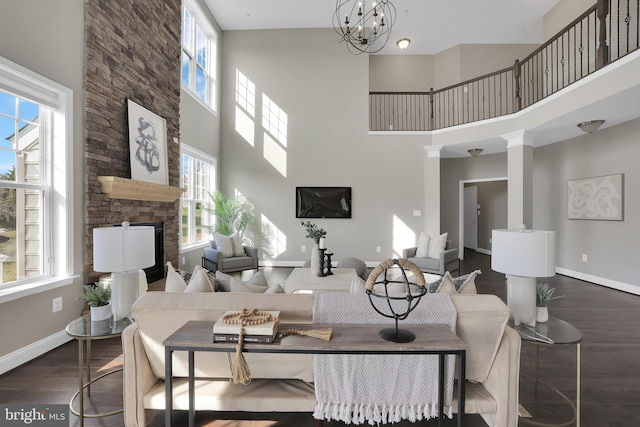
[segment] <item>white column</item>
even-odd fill
[[[433,146],[425,146],[424,167],[424,232],[432,236],[436,236],[440,235],[440,208],[441,204],[440,195],[440,163],[442,145],[437,145]]]
[[[501,136],[507,141],[508,177],[508,229],[517,229],[520,224],[525,224],[527,228],[532,228],[533,212],[532,200],[533,196],[533,136],[527,133],[523,130]]]

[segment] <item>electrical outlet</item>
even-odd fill
[[[55,313],[61,311],[63,308],[63,298],[61,297],[57,297],[52,300],[52,312]]]
[[[489,244],[492,244],[492,238],[489,238]]]
[[[381,253],[381,246],[377,246],[376,251],[378,252],[376,253]]]
[[[181,263],[184,265],[186,262],[186,257],[183,256],[181,260]]]
[[[413,216],[416,217],[420,217],[421,215],[421,210],[414,210],[413,212]]]
[[[301,248],[301,252],[304,252],[302,253],[306,252],[307,247],[305,246],[307,245],[302,245]]]
[[[584,263],[588,262],[588,255],[586,254],[582,254],[582,262],[586,262]]]

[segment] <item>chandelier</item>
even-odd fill
[[[345,42],[350,53],[357,54],[379,52],[386,44],[391,34],[391,30],[395,21],[396,13],[394,5],[389,0],[378,0],[367,4],[363,1],[355,0],[337,0],[333,21],[334,30],[342,37],[341,42]]]

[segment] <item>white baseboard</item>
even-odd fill
[[[54,334],[0,357],[0,375],[1,375],[50,351],[73,339],[65,331],[61,331]]]
[[[491,250],[482,248],[478,248],[477,247],[476,252],[487,255],[491,256],[490,255],[492,254]]]
[[[563,268],[556,267],[556,273],[570,277],[593,283],[610,288],[626,292],[637,295],[640,295],[640,286],[625,283],[612,280]]]

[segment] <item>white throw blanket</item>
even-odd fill
[[[438,382],[439,364],[437,355],[314,355],[315,390],[317,403],[313,416],[317,419],[336,420],[349,424],[395,423],[405,419],[413,422],[438,416]],[[394,321],[379,314],[374,310],[366,293],[321,293],[316,296],[313,314],[314,324],[379,324],[394,327]],[[403,324],[445,324],[455,333],[457,312],[448,294],[426,294],[405,321],[399,321],[399,329]],[[455,356],[449,354],[445,357],[444,414],[452,418],[452,400],[455,364]],[[378,304],[387,302],[374,299],[377,307],[384,308]]]

